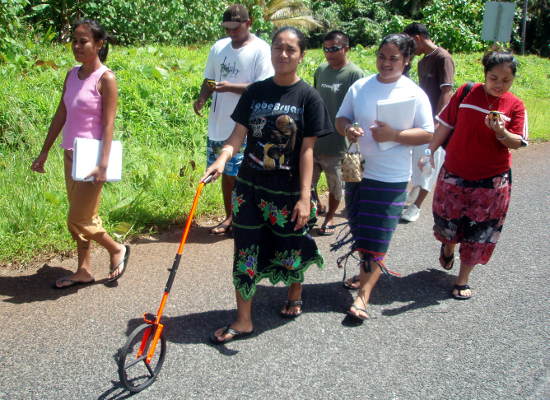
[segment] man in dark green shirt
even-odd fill
[[[349,48],[349,37],[341,31],[331,31],[324,37],[323,48],[327,62],[318,67],[314,75],[314,86],[320,94],[325,104],[334,125],[337,112],[349,87],[357,80],[364,76],[363,71],[348,60],[347,55]],[[346,139],[335,131],[318,139],[315,144],[314,155],[313,186],[316,188],[321,172],[325,173],[329,189],[329,201],[324,222],[319,229],[319,235],[330,235],[334,233],[333,219],[342,197],[341,161],[347,149]],[[324,208],[319,204],[320,211]]]

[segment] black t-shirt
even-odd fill
[[[247,145],[244,154],[243,165],[257,170],[268,171],[274,171],[287,170],[296,175],[299,173],[299,158],[303,137],[322,136],[333,131],[330,117],[322,100],[317,91],[302,80],[290,86],[280,86],[274,83],[273,77],[262,81],[251,84],[241,97],[231,117],[236,122],[248,128]]]

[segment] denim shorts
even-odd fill
[[[239,169],[244,157],[243,153],[244,151],[245,145],[244,143],[239,151],[236,155],[226,162],[223,174],[230,176],[237,176]],[[214,163],[221,152],[223,146],[226,141],[216,141],[208,139],[207,142],[207,167]]]

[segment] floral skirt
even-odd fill
[[[511,189],[511,170],[493,177],[473,181],[464,179],[448,172],[443,167],[439,175],[433,201],[434,229],[435,238],[444,243],[460,243],[460,256],[461,262],[467,265],[486,264],[489,260],[493,252],[503,227],[510,201]]]
[[[304,273],[313,263],[323,268],[323,260],[313,239],[308,232],[315,221],[315,207],[311,207],[310,222],[303,228],[294,232],[295,223],[290,220],[294,206],[299,198],[299,186],[296,179],[291,179],[287,172],[274,174],[251,171],[247,168],[241,168],[232,196],[233,226],[235,248],[233,270],[233,279],[234,285],[244,299],[249,300],[255,293],[257,283],[264,278],[268,278],[272,284],[283,282],[287,285],[304,281]]]

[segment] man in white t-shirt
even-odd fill
[[[241,95],[251,83],[266,79],[273,75],[270,47],[267,43],[250,32],[251,22],[248,11],[245,7],[239,4],[231,5],[224,13],[222,23],[228,36],[216,42],[212,47],[209,54],[205,70],[204,77],[199,96],[193,106],[195,113],[201,115],[200,111],[208,99],[212,98],[208,120],[207,165],[212,164],[216,159],[225,141],[232,133],[235,123],[230,117],[235,108]],[[222,190],[226,215],[225,220],[211,229],[209,233],[218,235],[230,233],[232,220],[231,201],[231,194],[234,186],[237,173],[243,157],[242,150],[227,162],[222,177]]]

